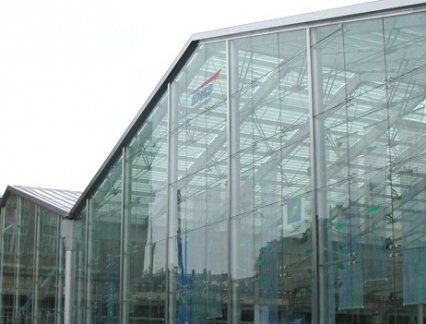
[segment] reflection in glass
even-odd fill
[[[239,122],[231,127],[231,181],[233,188],[231,204],[231,228],[232,322],[274,323],[295,320],[309,320],[311,311],[311,249],[307,248],[311,242],[310,225],[310,201],[305,194],[311,191],[310,182],[310,171],[307,66],[306,55],[305,30],[252,37],[234,41],[230,43],[231,90],[231,118]]]
[[[1,323],[18,323],[43,322],[58,323],[63,320],[63,282],[62,243],[60,239],[60,216],[43,208],[24,198],[11,194],[7,199],[6,205],[2,211],[1,236],[2,240],[1,249]]]
[[[424,129],[424,96],[420,97],[419,81],[424,71],[419,55],[418,41],[424,38],[425,17],[424,13],[403,17],[376,19],[312,29],[312,59],[316,135],[317,194],[319,221],[320,288],[321,320],[330,323],[337,323],[350,320],[378,322],[409,322],[407,312],[414,314],[407,306],[423,304],[421,276],[424,271],[424,265],[418,256],[424,252],[422,240],[417,240],[411,235],[423,231],[422,200],[423,185],[419,170],[415,165],[421,155],[422,145],[418,145]],[[416,154],[412,149],[411,145],[416,145]]]
[[[117,321],[119,313],[120,279],[120,246],[121,194],[122,189],[121,180],[121,158],[111,169],[107,177],[98,189],[93,197],[90,201],[88,215],[89,219],[88,226],[88,249],[86,313],[86,321],[93,323],[97,321],[108,322]]]

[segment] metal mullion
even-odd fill
[[[168,324],[169,322],[169,307],[170,303],[169,298],[170,280],[169,263],[169,254],[170,246],[169,248],[170,224],[170,199],[171,171],[170,169],[171,165],[171,133],[172,129],[171,112],[171,85],[172,84],[168,83],[167,88],[167,115],[167,161],[167,198],[166,207],[167,213],[166,232],[166,256],[165,265],[166,273],[165,296],[165,323]]]
[[[228,280],[227,284],[228,286],[227,293],[228,291],[227,314],[227,322],[231,324],[232,314],[232,278],[231,273],[232,275],[231,257],[232,253],[231,248],[231,238],[232,240],[231,231],[231,202],[233,197],[231,196],[232,192],[231,185],[232,187],[231,180],[232,180],[231,173],[232,162],[231,161],[232,152],[231,141],[231,132],[230,128],[231,124],[231,99],[230,60],[230,41],[226,39],[226,51],[227,73],[227,127],[228,149],[227,155],[228,161],[228,174],[227,178],[228,188],[228,216],[227,228],[228,240]]]
[[[74,264],[79,266],[75,268],[76,292],[76,297],[72,304],[72,320],[79,323],[83,322],[84,314],[84,298],[83,294],[85,282],[85,259],[82,260],[82,255],[86,255],[86,246],[82,244],[76,243],[74,259]],[[83,208],[83,212],[80,212],[79,218],[74,219],[75,224],[74,231],[74,237],[75,239],[79,238],[81,241],[84,237],[84,243],[86,242],[85,240],[86,230],[82,235],[82,229],[86,229],[82,224],[81,218],[84,211],[84,217],[86,222],[87,208]],[[77,226],[77,221],[82,225]],[[79,230],[78,235],[76,230]]]
[[[231,49],[231,43],[228,39],[226,43],[227,61],[227,126],[228,154],[228,176],[227,180],[228,184],[228,245],[229,243],[228,253],[228,323],[235,323],[239,322],[240,313],[239,298],[239,291],[235,289],[233,281],[234,277],[233,273],[237,267],[238,259],[238,242],[236,242],[238,234],[238,226],[232,226],[232,216],[239,214],[240,203],[239,199],[240,173],[240,158],[236,153],[233,159],[233,153],[239,152],[240,142],[240,130],[239,126],[241,121],[240,116],[238,95],[232,99],[232,86],[239,90],[238,59],[238,55],[233,53]],[[237,73],[232,73],[232,68],[236,69]]]
[[[65,293],[64,280],[63,280],[65,273],[63,258],[64,248],[63,242],[60,236],[61,230],[61,220],[58,216],[56,227],[57,239],[55,252],[56,252],[57,267],[55,280],[56,286],[56,297],[57,295],[55,308],[56,314],[56,323],[58,324],[64,322],[64,306],[62,302],[62,297]]]
[[[128,207],[130,200],[128,196],[130,192],[128,186],[131,186],[131,178],[130,173],[131,171],[126,162],[126,147],[123,147],[122,152],[122,191],[121,212],[120,254],[120,279],[119,318],[119,323],[128,323],[129,319],[128,291],[129,279],[128,281],[129,270],[128,263],[130,262],[129,255],[129,215],[126,211]]]
[[[22,198],[17,195],[17,205],[16,233],[15,237],[16,241],[15,250],[15,264],[16,268],[15,277],[15,289],[13,313],[13,317],[15,322],[19,322],[19,317],[18,319],[19,311],[18,313],[19,307],[19,296],[20,298],[19,289],[20,264],[20,246],[21,228],[22,206]]]
[[[123,287],[124,275],[123,270],[124,266],[125,258],[124,254],[126,249],[124,241],[125,222],[124,217],[124,204],[125,186],[124,182],[125,164],[125,147],[123,147],[121,151],[121,159],[122,157],[121,166],[121,190],[120,223],[120,248],[119,252],[120,256],[119,275],[119,296],[118,301],[119,299],[118,308],[119,306],[118,314],[119,312],[118,321],[120,324],[124,315],[124,311],[125,305],[122,305],[125,303],[124,298],[124,285]]]
[[[309,100],[309,120],[310,142],[310,158],[311,176],[312,216],[311,220],[312,222],[312,239],[313,249],[312,272],[313,276],[312,281],[312,323],[319,323],[319,277],[318,279],[319,269],[318,233],[317,209],[316,200],[316,175],[315,152],[315,139],[314,135],[315,131],[314,118],[313,90],[312,77],[311,38],[311,29],[307,27],[306,31],[307,49],[306,47],[307,54],[308,76]]]
[[[35,211],[34,234],[34,239],[33,262],[33,300],[32,319],[32,323],[36,324],[38,323],[39,301],[39,295],[38,297],[39,289],[38,290],[39,282],[39,264],[40,242],[40,207],[37,205],[35,205]]]
[[[92,292],[91,284],[92,284],[91,262],[92,254],[93,254],[92,247],[92,243],[91,224],[93,211],[92,204],[93,206],[92,199],[94,198],[88,198],[86,201],[86,211],[87,209],[86,218],[86,244],[85,267],[85,275],[86,291],[84,319],[84,323],[91,324],[92,314],[91,306]]]
[[[308,49],[310,108],[311,172],[313,208],[313,228],[314,274],[313,278],[314,292],[314,312],[317,323],[327,323],[332,324],[335,322],[334,305],[334,285],[328,284],[334,279],[333,268],[327,268],[328,260],[330,252],[328,249],[328,229],[329,213],[327,205],[327,192],[326,192],[328,172],[326,161],[325,130],[323,112],[323,94],[322,61],[321,53],[317,53],[318,49],[315,49],[316,39],[315,29],[307,29],[309,51]],[[315,114],[320,117],[315,118]]]

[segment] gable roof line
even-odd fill
[[[363,15],[374,16],[375,14],[394,11],[411,9],[414,11],[416,7],[425,6],[424,0],[407,0],[403,3],[399,0],[381,0],[367,3],[358,4],[304,14],[269,20],[232,27],[197,33],[192,35],[149,96],[139,111],[86,188],[70,212],[70,217],[76,217],[80,211],[84,209],[85,205],[85,200],[93,194],[113,163],[121,156],[123,149],[129,142],[149,113],[168,88],[168,83],[171,82],[194,51],[200,41],[208,40],[212,40],[239,35],[264,32],[271,30],[287,28],[299,26],[309,26],[324,22],[330,22],[352,18]]]
[[[191,36],[191,41],[198,41],[208,39],[213,39],[226,37],[239,36],[246,34],[250,34],[254,32],[258,33],[284,28],[288,28],[307,25],[312,26],[326,22],[330,23],[338,19],[339,21],[347,19],[352,19],[358,16],[366,15],[370,18],[376,14],[382,16],[384,12],[389,11],[405,10],[408,8],[414,8],[418,6],[425,5],[425,2],[420,0],[406,0],[403,2],[400,0],[379,0],[375,1],[328,9],[273,19],[224,28],[197,33]]]
[[[7,186],[4,194],[0,199],[0,208],[4,207],[10,195],[14,194],[32,202],[50,211],[58,214],[63,217],[67,217],[71,209],[74,205],[80,195],[80,192],[68,190],[64,190],[44,188],[36,187],[14,186]],[[37,193],[37,191],[41,191],[47,195],[44,197]],[[62,198],[57,198],[57,196],[62,196]],[[66,199],[65,194],[69,195]]]

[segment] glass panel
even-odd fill
[[[108,174],[97,190],[93,197],[90,200],[89,221],[88,276],[87,281],[88,289],[86,321],[91,323],[102,322],[118,322],[119,306],[118,300],[120,293],[119,287],[120,275],[120,240],[122,193],[122,183],[121,179],[122,171],[122,162],[121,157],[111,168]]]
[[[2,322],[7,323],[13,323],[15,289],[16,277],[16,242],[18,235],[18,228],[17,224],[18,214],[17,197],[14,195],[10,195],[7,200],[4,210],[4,221],[2,229],[2,285],[1,289],[2,307]]]
[[[170,180],[173,182],[188,175],[194,174],[205,168],[207,164],[214,163],[218,160],[226,158],[226,86],[226,54],[224,42],[208,44],[201,44],[194,53],[180,73],[171,84],[172,97],[171,118],[171,141],[176,158],[177,175]]]
[[[321,321],[329,323],[352,322],[377,322],[407,323],[413,321],[418,309],[409,305],[422,305],[426,300],[422,297],[421,274],[426,269],[419,255],[424,253],[425,242],[414,238],[423,230],[424,210],[422,206],[424,186],[420,170],[424,168],[422,157],[422,138],[424,131],[424,94],[425,64],[420,45],[425,38],[425,14],[421,13],[407,16],[363,21],[314,29],[312,33],[312,54],[315,118],[317,195],[319,220],[320,292],[319,300]]]
[[[15,296],[15,322],[27,322],[31,321],[33,306],[33,276],[35,235],[35,205],[32,203],[21,199],[21,211],[18,223],[18,233],[16,255],[16,268],[17,276]]]
[[[392,191],[387,193],[392,202],[392,208],[387,207],[388,220],[387,233],[392,232],[392,236],[388,235],[388,251],[393,257],[393,263],[394,275],[393,280],[395,289],[392,315],[397,318],[408,317],[413,317],[425,308],[426,298],[426,242],[425,237],[426,211],[425,154],[426,150],[425,141],[426,128],[425,103],[426,98],[425,91],[426,69],[424,50],[426,42],[426,13],[421,13],[389,18],[384,19],[384,38],[386,54],[387,88],[387,94],[389,114],[389,137],[391,161],[391,178]]]
[[[170,260],[169,266],[174,269],[173,276],[171,280],[172,287],[170,293],[176,297],[176,318],[182,321],[189,320],[203,323],[226,318],[227,268],[228,251],[226,243],[227,233],[226,222],[217,223],[218,220],[225,219],[227,210],[225,202],[226,186],[223,179],[218,181],[214,178],[217,168],[208,171],[204,170],[196,174],[193,178],[180,180],[171,186],[173,192],[177,192],[175,213],[177,224],[176,232],[171,232],[169,253],[174,253],[175,257]],[[206,172],[211,174],[211,184],[206,183]],[[210,215],[209,224],[206,228],[206,215]],[[198,181],[194,180],[198,175],[202,178]],[[211,282],[211,287],[206,284]],[[206,201],[207,196],[211,199]],[[190,185],[185,180],[189,181]]]
[[[72,315],[73,320],[77,323],[84,323],[85,296],[85,292],[86,262],[87,247],[86,242],[86,221],[87,217],[85,208],[79,215],[74,222],[74,248],[74,279],[75,281],[73,298]]]
[[[227,77],[225,41],[216,43],[200,44],[177,77],[171,84],[171,104],[170,157],[169,212],[169,258],[168,263],[170,272],[169,283],[169,323],[183,323],[187,321],[195,323],[203,323],[225,318],[223,312],[226,296],[218,294],[226,281],[227,268],[217,277],[211,279],[206,267],[206,225],[215,223],[227,218],[227,137],[226,124],[227,120],[226,101]],[[208,279],[216,286],[211,298],[216,301],[209,312],[209,298],[206,294]]]
[[[187,321],[191,323],[213,323],[227,319],[227,276],[228,268],[227,263],[228,253],[226,237],[227,237],[227,222],[223,222],[204,227],[190,231],[181,230],[176,237],[169,238],[176,242],[178,258],[175,289],[176,299],[176,315],[179,323],[184,323]]]
[[[228,218],[228,203],[227,180],[228,166],[226,160],[223,160],[212,165],[206,169],[206,213],[206,220],[207,224],[211,224]]]
[[[179,261],[179,271],[178,275],[179,281],[177,292],[177,298],[178,322],[183,323],[187,322],[192,323],[197,323],[204,322],[206,318],[206,304],[204,292],[205,288],[206,250],[206,229],[202,228],[194,231],[182,232],[177,238]]]
[[[165,242],[167,230],[167,177],[168,152],[167,150],[168,96],[163,96],[128,147],[126,161],[125,190],[125,231],[123,235],[123,243],[125,247],[123,253],[123,307],[122,322],[130,322],[157,323],[165,317]]]
[[[231,237],[233,246],[232,261],[232,276],[233,280],[232,303],[232,307],[233,321],[237,322],[244,321],[254,322],[254,305],[252,301],[254,293],[254,287],[255,271],[254,266],[255,262],[254,257],[255,252],[254,239],[254,220],[253,213],[251,212],[234,218],[231,225],[232,231]]]
[[[56,318],[62,318],[62,314],[58,314],[58,310],[62,310],[62,307],[57,307],[59,303],[63,302],[62,292],[63,286],[58,288],[58,284],[63,283],[63,278],[58,278],[63,275],[63,269],[60,268],[61,264],[60,259],[60,253],[63,248],[61,242],[59,230],[60,216],[44,209],[40,208],[39,212],[38,221],[39,230],[38,231],[38,250],[37,261],[39,268],[37,272],[38,276],[36,280],[36,288],[38,300],[38,312],[37,317],[40,322],[54,323]]]
[[[206,231],[206,247],[205,256],[206,260],[205,275],[206,313],[207,323],[219,323],[227,320],[227,305],[228,283],[228,255],[229,247],[228,240],[227,221],[217,223],[207,226]]]
[[[312,49],[313,77],[316,136],[317,195],[318,209],[320,271],[319,275],[320,293],[320,312],[321,320],[330,323],[339,323],[346,320],[358,321],[362,318],[372,318],[367,299],[374,293],[383,294],[387,284],[387,277],[383,246],[385,237],[378,232],[384,227],[385,213],[379,210],[384,207],[384,201],[378,201],[369,189],[373,187],[366,180],[374,175],[381,187],[385,188],[386,173],[389,165],[387,133],[386,87],[384,87],[385,69],[382,26],[381,20],[373,20],[341,25],[324,27],[313,30],[312,37],[314,44]],[[367,271],[376,265],[377,273]],[[368,215],[370,209],[375,211]]]
[[[230,45],[231,83],[231,116],[233,123],[231,127],[232,161],[231,178],[233,191],[231,197],[232,234],[231,239],[231,263],[233,283],[232,290],[232,322],[274,323],[284,321],[308,321],[311,317],[311,305],[312,249],[305,253],[311,242],[310,227],[310,199],[306,199],[305,194],[311,191],[310,182],[309,128],[308,109],[309,99],[305,36],[306,31],[297,31],[259,36],[232,41]],[[297,303],[289,307],[290,299],[289,293],[292,289],[300,291],[297,297]],[[287,251],[295,257],[288,260],[282,257]],[[297,246],[290,244],[295,240],[303,241],[303,245]],[[288,273],[289,277],[283,278]]]

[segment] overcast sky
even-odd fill
[[[146,99],[193,33],[365,2],[360,0],[264,0],[258,1],[244,0],[216,0],[212,1],[188,0],[173,1],[113,0],[15,0],[0,2],[0,195],[5,191],[7,185],[21,185],[78,190],[83,191],[94,176]]]

